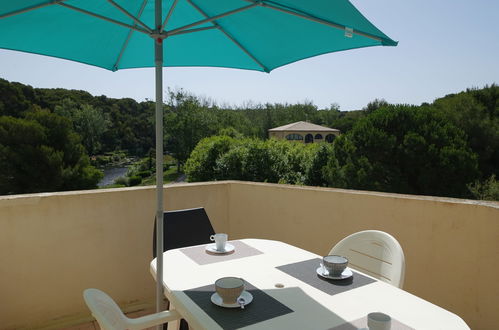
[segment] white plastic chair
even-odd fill
[[[175,311],[165,311],[132,319],[125,316],[119,307],[109,295],[97,289],[90,288],[85,290],[83,295],[86,303],[95,318],[99,324],[101,330],[136,330],[148,328],[168,322],[180,319],[181,317],[179,313]]]
[[[331,255],[340,255],[349,258],[349,267],[358,270],[397,287],[402,288],[405,274],[405,257],[401,246],[395,238],[387,233],[375,230],[366,230],[349,235],[336,244],[329,253]]]

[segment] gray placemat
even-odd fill
[[[375,282],[375,280],[365,276],[353,270],[353,276],[348,279],[340,280],[332,280],[326,279],[318,275],[316,271],[322,260],[319,258],[312,259],[276,267],[278,269],[322,291],[331,295],[337,294]]]
[[[243,309],[237,308],[224,308],[216,305],[211,302],[211,296],[215,291],[214,284],[184,291],[184,293],[202,309],[216,322],[224,329],[236,329],[294,312],[292,310],[280,302],[263,291],[246,282],[245,285],[245,290],[249,292],[253,295],[253,301]]]
[[[229,241],[228,243],[232,244],[236,248],[233,252],[225,254],[218,254],[210,253],[205,250],[206,245],[184,248],[179,250],[195,262],[200,265],[209,264],[224,261],[236,259],[252,256],[264,253],[240,241],[235,241]]]
[[[327,330],[350,330],[367,329],[367,316],[366,316],[359,319],[346,323],[340,325],[329,329]],[[391,330],[416,330],[413,328],[408,326],[397,320],[392,318],[391,325]]]

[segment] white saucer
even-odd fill
[[[239,308],[242,306],[238,303],[230,304],[224,304],[221,297],[215,292],[211,297],[211,302],[215,304],[216,305],[227,308]],[[245,301],[244,305],[247,305],[252,302],[253,298],[252,294],[247,291],[243,291],[241,295],[240,294],[240,298],[243,298]]]
[[[209,252],[212,253],[222,254],[229,253],[235,250],[235,248],[232,244],[226,243],[225,248],[225,250],[221,251],[220,251],[216,249],[216,244],[214,243],[212,244],[207,245],[205,249]]]
[[[326,270],[325,270],[322,266],[316,269],[317,274],[327,279],[340,280],[346,279],[352,277],[353,275],[353,273],[349,267],[345,268],[345,269],[340,276],[330,276]]]

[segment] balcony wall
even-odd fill
[[[474,329],[492,329],[498,324],[499,284],[496,278],[499,273],[499,204],[463,200],[318,188],[227,181],[223,182],[165,186],[165,209],[175,209],[205,206],[216,231],[226,231],[233,238],[255,237],[281,240],[320,254],[327,254],[333,244],[352,232],[367,229],[377,229],[389,232],[400,241],[406,256],[406,280],[404,289],[460,315]],[[0,329],[58,328],[91,319],[80,293],[86,288],[95,287],[107,292],[126,310],[149,309],[154,301],[154,283],[148,269],[152,253],[151,243],[155,198],[153,187],[133,188],[0,197],[0,295],[2,303],[0,310]]]
[[[461,316],[472,329],[495,329],[499,323],[499,280],[499,203],[480,202],[467,200],[331,189],[250,183],[234,183],[229,186],[229,221],[232,237],[258,237],[280,240],[322,255],[327,254],[334,244],[347,235],[361,230],[374,229],[385,231],[394,235],[403,247],[406,259],[406,275],[404,289]]]
[[[152,240],[156,198],[154,187],[146,187],[28,195],[0,196],[0,329],[27,329],[40,328],[57,329],[91,319],[81,294],[85,288],[94,287],[108,292],[125,310],[132,311],[151,308],[154,301],[155,283],[149,272],[149,264],[152,259]],[[198,185],[172,186],[165,189],[166,209],[205,206],[216,230],[222,231],[227,229],[227,184],[207,184]]]

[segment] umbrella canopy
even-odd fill
[[[347,0],[287,0],[267,1],[245,0],[170,0],[162,2],[161,38],[166,38],[163,47],[165,58],[164,66],[202,66],[225,67],[263,71],[268,72],[280,66],[302,59],[326,53],[362,47],[382,45],[393,46],[397,44],[373,25]],[[158,32],[155,22],[155,8],[153,0],[69,0],[65,1],[17,0],[0,3],[0,47],[68,59],[112,70],[156,66],[150,36]]]
[[[163,201],[163,131],[162,66],[204,66],[236,68],[268,72],[280,66],[321,54],[369,46],[396,46],[397,42],[393,41],[372,24],[347,0],[120,0],[17,0],[0,2],[0,48],[8,49],[51,56],[88,64],[114,71],[120,69],[146,67],[156,67],[156,153],[157,207],[156,211],[157,235],[157,302],[158,310],[162,299]]]

